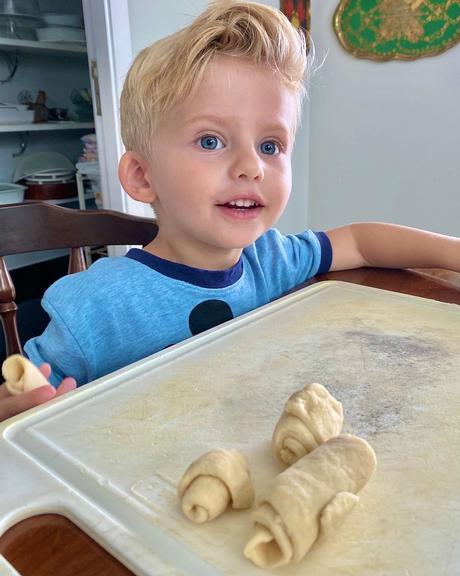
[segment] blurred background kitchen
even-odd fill
[[[86,44],[82,5],[80,0],[40,0],[0,0],[0,203],[11,203],[26,200],[42,200],[69,207],[95,208],[102,205],[98,169],[98,157],[93,112],[89,65]],[[67,262],[66,250],[20,255],[7,258],[7,263],[17,290],[21,337],[25,339],[43,329],[48,319],[38,306],[43,290],[66,270]]]

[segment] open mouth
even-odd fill
[[[257,202],[253,200],[245,199],[239,200],[233,200],[227,203],[217,205],[227,208],[244,211],[247,210],[252,210],[256,208],[260,208],[263,206]]]

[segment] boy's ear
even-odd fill
[[[131,151],[126,151],[120,159],[118,170],[119,179],[124,189],[130,197],[138,201],[145,203],[152,203],[156,198],[156,194],[152,183],[150,174],[148,172],[148,162],[138,153]]]

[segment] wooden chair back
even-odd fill
[[[22,348],[18,332],[16,317],[17,310],[15,288],[3,257],[17,254],[38,251],[70,248],[70,255],[68,272],[72,273],[85,270],[87,265],[83,248],[92,246],[139,245],[145,246],[156,236],[158,229],[154,219],[137,217],[109,210],[78,210],[60,207],[44,202],[27,202],[19,204],[0,205],[0,314],[5,340],[7,356],[16,353],[22,354]]]

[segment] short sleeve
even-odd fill
[[[314,232],[320,244],[321,250],[321,254],[320,263],[315,275],[322,274],[328,272],[331,266],[332,262],[332,246],[329,238],[325,232],[319,231],[321,232]]]
[[[78,386],[89,381],[88,366],[85,357],[79,345],[56,308],[50,301],[44,298],[42,302],[43,307],[50,317],[50,321],[44,332],[39,336],[33,338],[26,343],[24,347],[25,354],[37,367],[46,362],[50,364],[52,371],[49,379],[51,384],[55,387],[59,386],[63,378],[69,376],[75,378]]]
[[[263,282],[270,299],[278,297],[283,293],[288,291],[318,274],[326,272],[330,267],[332,260],[332,248],[328,236],[323,232],[315,232],[308,230],[301,233],[284,235],[275,229],[270,229],[254,243],[252,251],[246,249],[245,254],[254,268],[257,267],[261,270],[258,276]]]

